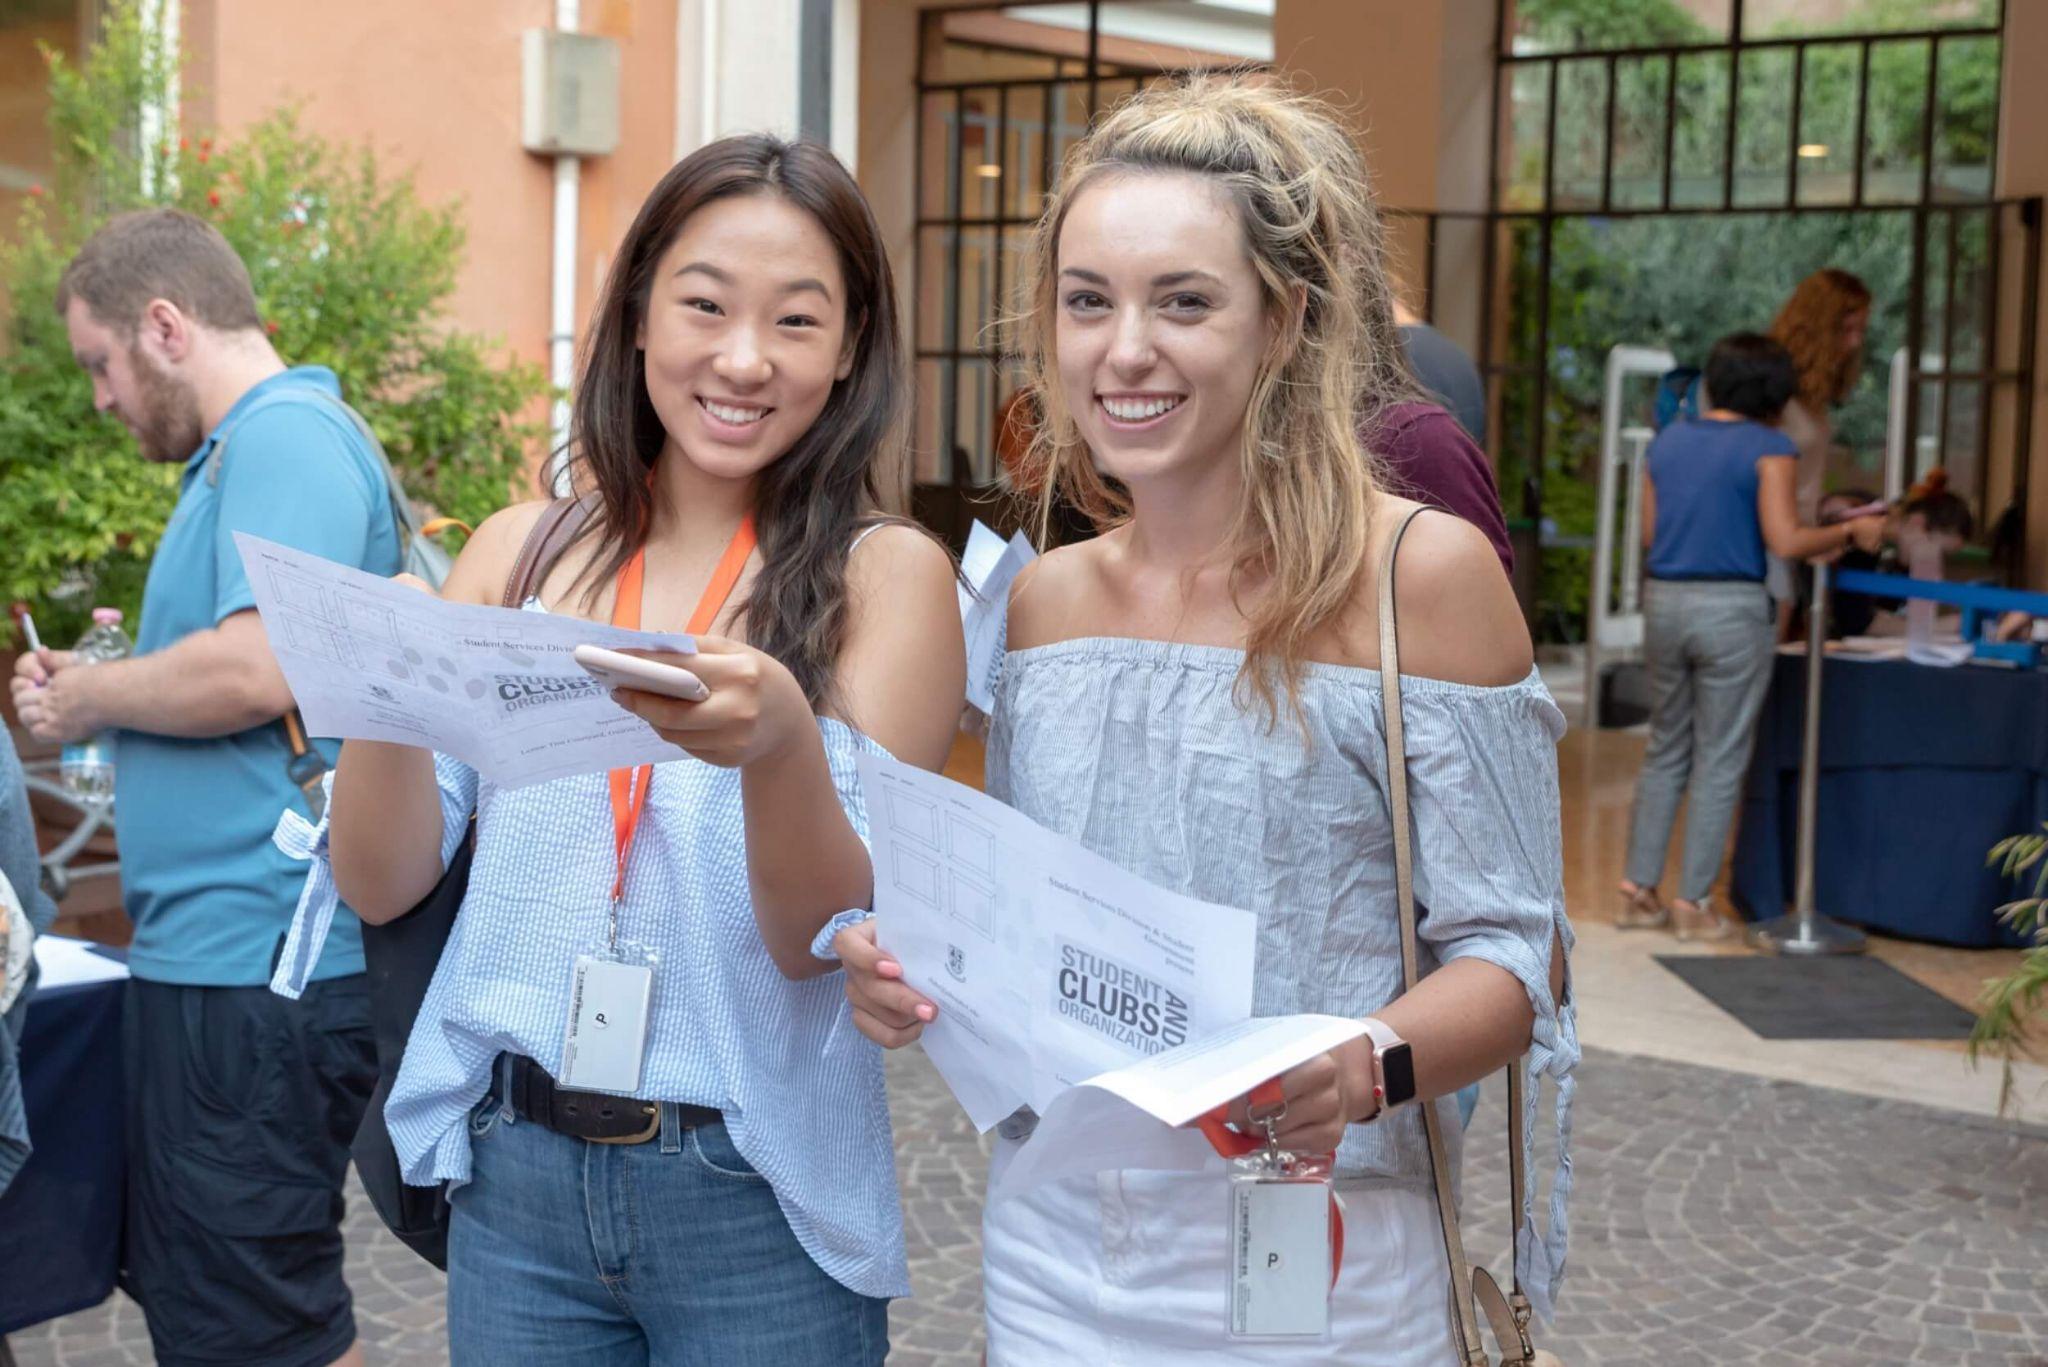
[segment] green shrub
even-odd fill
[[[457,206],[422,204],[409,176],[388,174],[367,149],[338,146],[302,129],[290,109],[273,113],[233,140],[190,136],[155,146],[138,145],[136,111],[163,94],[172,59],[141,22],[132,0],[110,5],[101,37],[77,65],[46,49],[57,176],[33,194],[10,243],[0,247],[0,271],[11,306],[0,347],[0,600],[27,599],[52,645],[73,639],[93,603],[138,607],[143,574],[177,494],[178,467],[144,463],[122,426],[93,412],[89,381],[72,359],[63,322],[50,309],[58,276],[80,243],[111,215],[149,205],[176,205],[217,225],[248,265],[267,328],[287,363],[328,365],[378,435],[416,501],[473,525],[509,500],[515,476],[544,430],[531,418],[547,388],[539,367],[505,358],[497,342],[447,327],[441,314],[455,284],[466,238]]]

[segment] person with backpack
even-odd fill
[[[132,922],[124,1065],[130,1162],[124,1286],[142,1306],[160,1365],[360,1363],[340,1226],[349,1145],[374,1080],[359,927],[338,917],[302,1000],[283,1000],[265,987],[306,874],[270,841],[280,809],[305,802],[286,724],[294,702],[261,627],[232,534],[241,531],[382,576],[400,569],[401,535],[381,454],[343,403],[336,375],[321,366],[287,367],[270,342],[245,265],[215,228],[182,210],[150,209],[116,217],[92,236],[64,270],[55,301],[98,408],[127,427],[147,461],[182,464],[181,494],[150,565],[134,657],[76,668],[70,652],[44,649],[21,657],[11,686],[18,716],[39,741],[71,742],[111,728],[117,736],[115,798],[125,908]]]
[[[1680,939],[1724,939],[1735,929],[1710,902],[1770,673],[1776,630],[1772,599],[1766,588],[1767,556],[1803,560],[1881,546],[1886,519],[1871,515],[1820,526],[1804,524],[1794,493],[1798,448],[1775,424],[1797,391],[1798,374],[1786,347],[1758,333],[1735,333],[1716,342],[1703,376],[1711,407],[1660,432],[1649,448],[1643,497],[1646,542],[1645,651],[1652,691],[1650,737],[1636,789],[1626,867],[1615,924],[1624,929],[1671,927]],[[1685,844],[1676,900],[1667,906],[1657,892],[1681,800],[1687,805]]]
[[[626,689],[613,695],[687,754],[672,761],[506,789],[422,748],[349,740],[334,775],[326,839],[335,890],[370,923],[401,926],[467,857],[466,888],[382,1114],[406,1181],[448,1187],[448,1346],[453,1363],[728,1364],[732,1367],[878,1367],[887,1353],[887,1299],[910,1292],[880,1052],[855,1029],[829,955],[832,936],[873,889],[856,756],[883,753],[935,770],[947,756],[964,697],[966,669],[951,556],[922,529],[879,511],[908,399],[894,285],[880,232],[850,173],[818,145],[749,135],[707,144],[677,164],[653,189],[622,241],[590,324],[568,446],[581,501],[523,504],[487,519],[461,554],[443,597],[695,636],[696,654],[654,656],[690,671],[709,692],[697,702]],[[620,1069],[593,1069],[567,1042],[571,1023],[619,1044]]]

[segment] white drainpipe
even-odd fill
[[[554,182],[549,356],[549,380],[558,392],[550,412],[551,451],[547,481],[556,497],[570,493],[570,468],[566,456],[570,420],[569,391],[574,381],[575,294],[580,178],[580,158],[565,154],[554,157]],[[579,0],[555,0],[555,26],[560,32],[574,33],[579,27]]]
[[[145,196],[153,196],[158,192],[157,171],[160,164],[158,148],[176,137],[179,124],[180,83],[180,18],[181,0],[157,0],[146,16],[154,42],[167,64],[167,72],[161,105],[153,100],[145,101],[139,113],[141,188]],[[166,191],[174,191],[176,187],[174,170],[165,164]]]

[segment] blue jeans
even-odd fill
[[[880,1367],[887,1353],[887,1302],[853,1293],[819,1268],[794,1236],[768,1183],[738,1153],[722,1124],[684,1130],[666,1105],[659,1140],[635,1145],[597,1144],[561,1136],[505,1110],[494,1093],[471,1114],[473,1176],[452,1194],[447,1312],[451,1362],[456,1365],[573,1364],[590,1367]]]

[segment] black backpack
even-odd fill
[[[465,895],[474,853],[474,819],[435,888],[407,914],[381,925],[362,924],[362,939],[379,1076],[350,1149],[361,1181],[377,1215],[400,1241],[437,1267],[446,1270],[449,1209],[445,1183],[427,1187],[406,1184],[383,1116],[420,1008]],[[507,584],[503,605],[518,608],[538,587],[546,571],[588,519],[589,502],[563,498],[545,509],[527,538]]]

